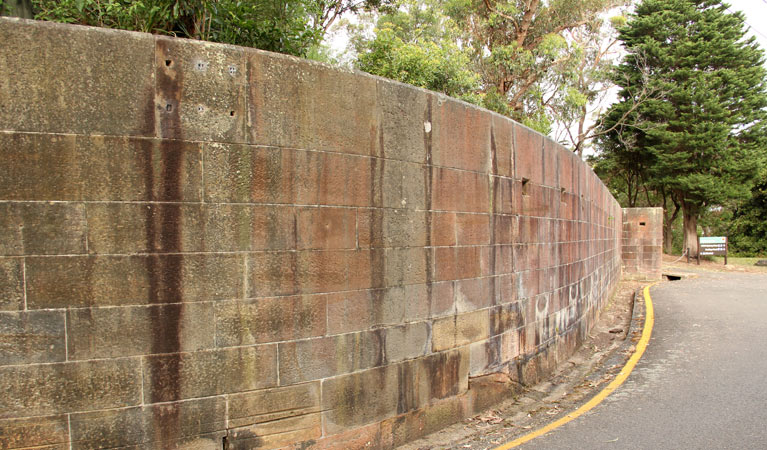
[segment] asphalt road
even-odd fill
[[[520,447],[525,450],[536,449],[767,449],[767,275],[744,273],[709,273],[700,273],[700,278],[663,283],[650,289],[655,309],[655,326],[652,338],[646,352],[626,382],[601,404],[583,416]]]

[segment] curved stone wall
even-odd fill
[[[255,50],[127,32],[0,18],[0,295],[0,448],[271,448],[291,445],[322,448],[389,447],[483,408],[517,383],[533,383],[568,356],[588,331],[620,276],[622,210],[591,170],[563,147],[508,119],[443,96],[374,77]]]

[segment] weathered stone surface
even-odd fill
[[[380,140],[382,147],[380,151],[382,157],[389,159],[408,161],[420,164],[425,163],[426,155],[425,139],[427,139],[433,126],[429,111],[434,97],[431,93],[387,80],[378,79],[377,84],[378,93],[377,97],[381,110],[380,115],[381,119]]]
[[[205,146],[204,158],[205,163],[203,176],[204,180],[205,200],[211,202],[239,202],[292,203],[295,197],[294,168],[296,151],[288,149],[219,143],[212,143]]]
[[[45,134],[29,134],[0,131],[0,165],[3,169],[0,173],[0,200],[81,200],[83,193],[83,186],[85,182],[81,177],[79,160],[75,148],[75,137],[70,135],[66,136]]]
[[[24,308],[24,261],[20,258],[0,258],[0,310],[20,310]]]
[[[461,346],[489,338],[490,328],[489,310],[480,310],[473,312],[446,317],[435,320],[433,324],[432,343],[434,351],[439,351]]]
[[[26,258],[27,301],[30,308],[48,308],[190,302],[242,297],[243,261],[241,255],[197,255],[106,256]]]
[[[439,166],[489,173],[491,168],[491,115],[473,105],[454,101],[444,101],[437,104],[434,113],[432,163]]]
[[[48,22],[34,22],[3,17],[0,21],[0,39],[4,44],[0,50],[0,78],[5,98],[0,114],[0,122],[5,129],[41,132],[118,135],[139,135],[150,136],[154,134],[154,119],[149,112],[154,103],[153,82],[153,57],[155,36],[101,28],[79,28]]]
[[[280,383],[286,385],[321,379],[333,376],[384,365],[384,334],[382,329],[290,342],[279,343],[279,361]]]
[[[146,356],[143,361],[143,390],[145,403],[154,403],[240,392],[277,386],[277,345],[262,345],[257,346],[173,354]]]
[[[86,252],[86,228],[85,209],[82,204],[68,203],[15,203],[0,203],[0,228],[3,232],[0,236],[0,249],[4,255],[67,254],[82,254]]]
[[[217,302],[215,310],[216,345],[220,347],[248,345],[271,342],[285,341],[325,335],[327,321],[325,296],[315,295],[313,296],[299,296],[266,298],[250,301],[235,301]]]
[[[111,360],[90,361],[36,365],[0,367],[0,391],[4,393],[0,398],[0,418],[6,418],[53,414],[76,411],[87,411],[138,405],[141,400],[141,378],[139,359],[117,359]]]
[[[67,415],[57,415],[31,418],[11,419],[0,420],[0,448],[5,449],[32,448],[36,448],[44,446],[53,446],[59,444],[63,448],[68,448],[69,435]]]
[[[350,208],[332,208],[320,207],[318,208],[302,208],[298,210],[297,215],[296,233],[297,237],[297,249],[349,249],[357,247],[357,211]]]
[[[294,442],[319,438],[322,434],[320,411],[320,383],[309,383],[300,385],[233,395],[229,399],[229,432],[227,442],[235,449],[270,448]]]
[[[78,136],[76,140],[76,153],[80,165],[79,174],[84,180],[82,196],[84,200],[103,201],[164,201],[168,202],[185,201],[197,202],[202,198],[202,144],[169,140],[145,139],[104,136]]]
[[[249,77],[250,138],[252,143],[343,152],[366,155],[376,155],[378,151],[378,131],[377,82],[375,78],[332,69],[325,66],[286,56],[255,51],[249,53],[251,71]],[[338,95],[339,92],[354,92],[354,95]]]
[[[401,387],[399,371],[408,362],[398,365],[391,365],[324,380],[322,384],[322,403],[324,434],[334,434],[349,428],[391,417],[397,413]],[[375,386],[375,389],[369,389],[368,386]]]
[[[45,363],[60,362],[66,360],[64,312],[60,311],[16,311],[12,312],[0,312],[0,365]]]
[[[246,142],[248,117],[247,104],[247,55],[242,49],[197,40],[184,41],[166,37],[157,37],[154,58],[156,82],[154,116],[158,137],[180,139],[227,142]]]
[[[175,203],[96,203],[87,205],[88,217],[88,234],[89,252],[96,253],[176,252],[224,252],[291,249],[295,248],[294,209],[288,206],[179,204]],[[163,230],[174,230],[174,239],[152,239],[151,234],[162,234]]]
[[[335,334],[374,328],[383,325],[393,325],[400,324],[407,320],[426,319],[429,315],[429,299],[428,286],[423,284],[416,284],[382,289],[353,291],[331,294],[327,296],[328,319],[328,334]]]
[[[80,450],[120,447],[131,445],[152,444],[145,446],[151,448],[176,448],[221,449],[221,438],[225,433],[226,404],[223,397],[213,397],[158,405],[152,405],[114,410],[75,414],[71,415],[72,448]],[[217,433],[208,438],[211,433]]]
[[[397,362],[402,360],[415,358],[428,354],[430,349],[430,328],[428,322],[418,322],[385,329],[385,357],[387,362]]]
[[[161,353],[184,352],[214,348],[214,312],[212,303],[166,304],[165,305],[131,306],[115,308],[85,308],[71,309],[67,311],[67,340],[70,360],[105,358]]]

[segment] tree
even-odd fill
[[[616,118],[638,105],[631,114],[633,126],[616,127],[606,134],[605,152],[623,154],[620,158],[641,161],[646,189],[662,190],[675,203],[681,205],[685,245],[693,256],[697,255],[697,220],[704,208],[748,197],[752,181],[764,159],[764,123],[767,101],[763,55],[753,38],[746,39],[742,13],[730,13],[726,4],[712,0],[643,0],[619,34],[627,54],[618,69],[619,101],[606,114],[603,127],[611,128]],[[639,103],[635,95],[645,87],[655,93],[645,101]],[[634,142],[631,149],[620,142]]]
[[[589,32],[597,32],[600,14],[627,1],[610,0],[451,0],[447,5],[448,13],[464,31],[462,39],[470,49],[476,68],[482,79],[482,90],[488,105],[501,104],[511,117],[546,133],[551,130],[551,119],[547,113],[545,97],[564,88],[562,81],[556,74],[569,73],[577,56],[564,34],[579,29]]]
[[[438,4],[426,2],[422,0],[410,0],[402,3],[400,8],[380,16],[377,20],[373,38],[366,36],[363,29],[357,29],[352,38],[352,42],[357,55],[355,67],[363,71],[471,101],[478,102],[472,95],[479,87],[479,77],[471,68],[471,62],[467,53],[457,43],[458,31],[453,21],[442,13]]]
[[[240,45],[300,56],[306,56],[317,48],[331,24],[342,14],[385,5],[387,0],[150,0],[31,0],[36,19],[146,32]]]
[[[767,256],[767,170],[763,170],[757,183],[752,190],[752,195],[750,199],[736,208],[733,214],[733,219],[729,228],[728,233],[732,250],[746,255]]]

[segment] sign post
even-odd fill
[[[698,237],[699,251],[699,257],[709,255],[724,256],[725,265],[727,264],[728,242],[727,237]]]

